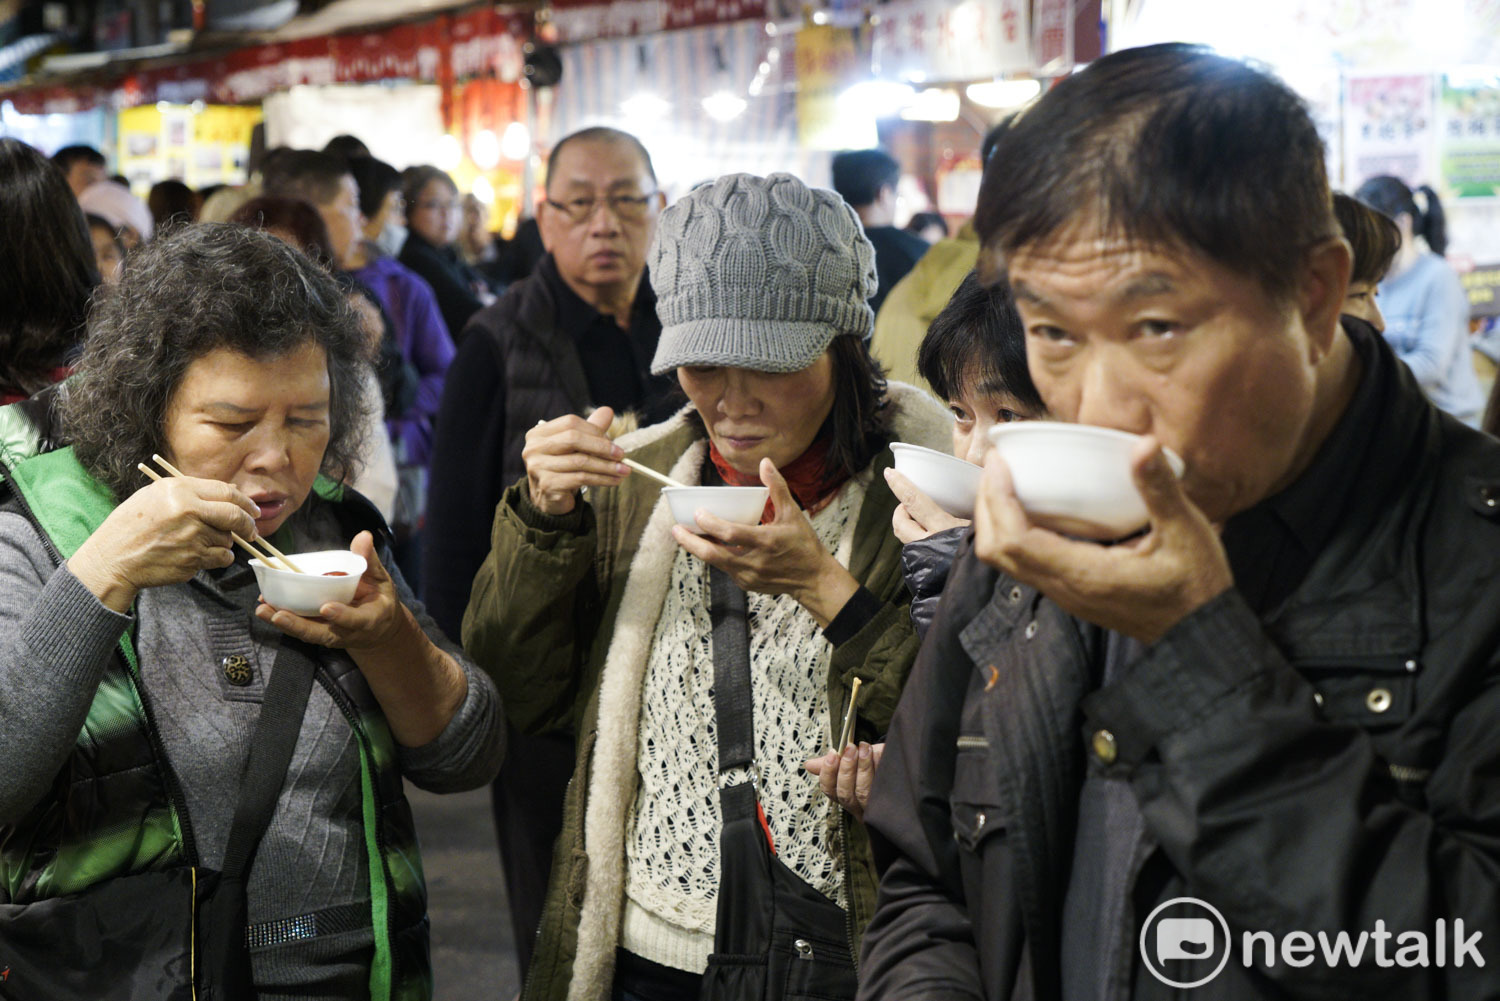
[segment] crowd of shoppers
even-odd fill
[[[535,219],[509,243],[489,234],[482,205],[435,166],[395,169],[348,135],[319,150],[271,149],[247,187],[204,195],[165,181],[143,203],[85,146],[43,154],[0,138],[0,552],[0,719],[9,757],[0,777],[0,986],[14,968],[68,996],[105,997],[155,964],[210,996],[234,981],[256,996],[431,998],[425,887],[402,780],[442,793],[488,785],[527,1000],[605,1001],[1160,998],[1477,997],[1494,993],[1483,951],[1500,937],[1495,656],[1499,401],[1485,409],[1436,195],[1387,176],[1332,193],[1316,128],[1300,98],[1263,71],[1193,46],[1162,45],[1101,57],[986,135],[975,216],[933,246],[895,225],[899,165],[880,149],[835,155],[832,192],[787,175],[726,174],[669,200],[642,138],[601,126],[563,137],[550,149]],[[1147,525],[1108,544],[1051,531],[1028,507],[990,432],[1030,420],[1124,431]],[[364,564],[353,596],[302,615],[270,604],[242,545],[350,551]],[[948,452],[979,479],[972,518],[952,515],[893,461],[897,442]],[[682,488],[761,488],[759,521],[676,511],[658,475]],[[190,886],[189,935],[165,934],[178,909],[149,905],[124,922],[108,902],[145,876]],[[1388,931],[1409,951],[1286,961],[1295,937]]]

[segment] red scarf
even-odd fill
[[[17,389],[0,387],[0,405],[6,405],[24,400],[29,398],[28,394],[22,393]],[[60,382],[72,375],[72,368],[64,366],[50,369],[45,377],[48,384]]]
[[[798,505],[811,516],[829,503],[848,478],[844,473],[830,479],[827,461],[832,435],[826,433],[819,436],[798,458],[779,470]],[[758,474],[752,475],[742,473],[726,462],[710,438],[710,459],[725,484],[733,486],[763,486]],[[774,504],[768,499],[762,522],[770,522],[774,517]]]

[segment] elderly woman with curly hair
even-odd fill
[[[268,681],[289,665],[314,679],[286,777],[246,879],[249,958],[257,993],[314,998],[429,996],[425,891],[402,779],[441,793],[490,782],[503,752],[498,697],[490,681],[431,623],[385,556],[389,535],[372,506],[337,484],[357,454],[368,343],[336,282],[306,257],[267,234],[234,225],[206,224],[181,230],[136,252],[116,289],[95,310],[74,379],[0,415],[0,703],[7,764],[0,772],[0,901],[19,905],[84,891],[114,877],[191,866],[219,869]],[[285,553],[351,547],[369,565],[351,602],[324,604],[315,618],[264,604],[251,569],[231,545],[231,535],[272,540]],[[150,483],[136,465],[158,452],[186,475]]]

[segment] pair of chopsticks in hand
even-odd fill
[[[274,566],[278,560],[287,569],[296,573],[305,573],[266,539],[258,539],[259,543],[269,551],[269,555],[256,548],[252,543],[242,538],[236,533],[231,533],[234,542],[247,552],[267,566]],[[185,477],[182,472],[158,454],[153,454],[152,459],[172,477]],[[144,463],[138,463],[138,469],[154,481],[163,479],[163,476]]]

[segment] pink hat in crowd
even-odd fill
[[[100,216],[117,229],[127,226],[135,230],[143,241],[151,239],[153,229],[153,218],[146,204],[125,187],[112,181],[104,180],[89,186],[77,198],[84,213]]]

